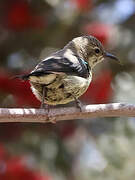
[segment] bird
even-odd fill
[[[64,48],[52,54],[38,63],[37,65],[30,73],[22,75],[18,75],[17,78],[24,80],[29,80],[31,85],[32,92],[41,103],[41,108],[44,108],[46,104],[49,105],[53,105],[66,104],[70,102],[75,101],[77,106],[81,109],[80,100],[79,102],[79,97],[85,93],[89,86],[92,80],[92,71],[95,66],[106,59],[112,59],[119,62],[119,59],[114,55],[106,51],[100,41],[96,37],[89,35],[77,37],[71,40],[68,44],[64,46]]]

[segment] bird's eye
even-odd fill
[[[96,55],[97,54],[101,52],[100,51],[97,47],[95,50]]]

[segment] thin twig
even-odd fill
[[[83,110],[81,113],[76,107],[56,108],[50,109],[49,114],[49,118],[48,116],[47,111],[43,109],[36,109],[32,108],[28,109],[18,108],[9,108],[11,109],[5,108],[0,108],[0,122],[31,122],[42,123],[60,121],[64,120],[83,119],[88,119],[98,117],[122,117],[120,116],[127,117],[134,117],[135,115],[135,105],[129,104],[117,103],[114,103],[110,104],[105,104],[91,105],[83,106]]]

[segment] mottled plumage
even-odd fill
[[[31,84],[32,91],[39,100],[45,103],[50,105],[65,104],[75,100],[79,98],[86,91],[89,86],[92,79],[92,70],[94,66],[98,63],[102,61],[107,57],[117,60],[117,58],[110,54],[105,51],[102,45],[95,37],[91,36],[81,36],[83,37],[78,37],[69,42],[64,48],[58,51],[47,58],[40,62],[30,74],[19,76],[21,78],[25,80],[29,80]]]

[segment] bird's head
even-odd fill
[[[101,62],[106,59],[106,58],[116,60],[114,61],[119,61],[116,56],[113,55],[105,51],[104,47],[103,46],[100,42],[100,41],[95,38],[96,37],[90,36],[81,36],[83,37],[78,37],[73,39],[72,41],[76,50],[76,53],[80,56],[86,61],[87,61],[90,67],[93,68],[97,63]]]

